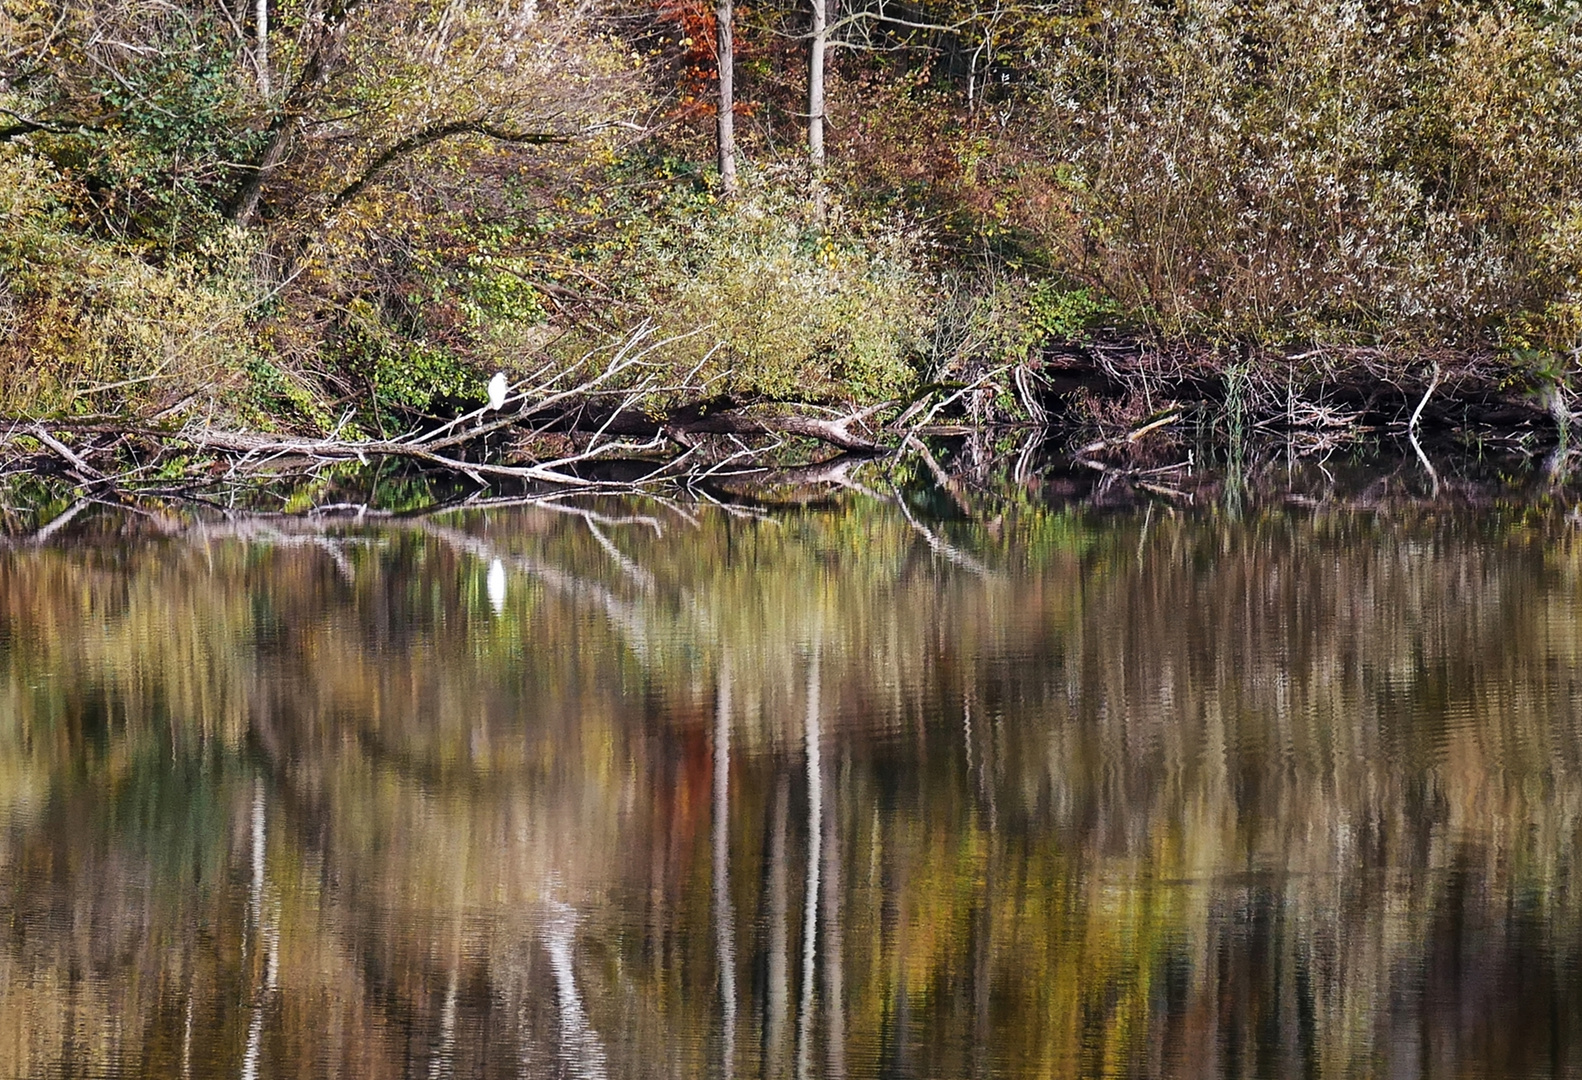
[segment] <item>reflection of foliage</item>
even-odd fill
[[[256,986],[259,958],[243,951],[249,785],[238,761],[255,752],[268,780],[268,905],[277,905],[284,1054],[313,1062],[326,1007],[377,1057],[438,1022],[453,965],[490,988],[458,1002],[534,1000],[543,965],[525,957],[548,899],[579,907],[579,973],[593,1023],[622,1061],[673,1060],[679,1074],[703,1073],[709,1038],[669,1039],[716,1025],[709,740],[721,663],[732,673],[731,890],[746,1025],[769,1009],[777,951],[796,1003],[807,878],[803,726],[811,649],[819,642],[824,771],[817,1001],[826,1001],[838,942],[843,1014],[816,1027],[843,1044],[851,1070],[968,1075],[975,1044],[1040,1076],[1159,1073],[1150,1046],[1243,1043],[1274,1062],[1259,1072],[1342,1074],[1396,1051],[1398,972],[1421,972],[1465,916],[1503,945],[1473,959],[1479,976],[1423,992],[1421,1024],[1458,1040],[1464,1014],[1510,1021],[1479,1034],[1491,1056],[1530,1043],[1533,988],[1502,991],[1536,926],[1555,965],[1578,952],[1575,872],[1564,855],[1582,806],[1582,762],[1565,675],[1582,656],[1574,599],[1579,545],[1552,515],[1511,512],[1482,535],[1432,511],[1417,516],[1250,505],[1235,522],[1204,514],[1102,515],[1007,500],[991,524],[848,493],[805,507],[723,509],[608,498],[319,527],[272,518],[211,524],[187,537],[93,545],[94,517],[74,548],[9,549],[0,555],[0,781],[16,872],[37,873],[48,851],[74,845],[82,854],[28,889],[120,941],[146,988],[158,985],[195,881],[215,883],[195,910],[216,937],[191,944],[205,985]],[[111,963],[85,969],[151,1046],[181,1016]],[[764,1029],[762,1072],[791,1059],[796,1023]],[[10,979],[4,1004],[38,1013],[54,999]],[[955,568],[919,529],[970,555],[982,572]],[[50,937],[45,965],[70,963],[81,945]],[[498,613],[485,581],[495,559],[508,574]]]

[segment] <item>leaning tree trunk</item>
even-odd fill
[[[238,189],[228,201],[228,216],[238,225],[249,226],[258,208],[265,183],[284,158],[291,142],[302,107],[334,66],[348,18],[357,10],[363,0],[339,0],[322,19],[303,49],[307,57],[300,70],[276,98],[269,82],[267,0],[256,0],[255,13],[258,34],[254,57],[259,61],[260,89],[269,106],[265,111],[272,117],[265,131],[267,138],[264,151],[258,159],[244,168],[244,177]]]
[[[825,97],[824,75],[828,37],[827,0],[811,0],[812,18],[809,63],[808,102],[808,145],[811,189],[816,219],[822,222],[825,215],[825,197],[823,185],[823,174],[825,162],[824,135]]]
[[[717,11],[717,40],[719,83],[719,93],[717,127],[718,161],[723,193],[727,196],[735,196],[737,189],[734,135],[734,86],[733,0],[719,0]]]

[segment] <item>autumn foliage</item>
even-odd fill
[[[648,321],[696,333],[743,391],[831,402],[897,392],[904,384],[1031,364],[1068,339],[1096,333],[1264,355],[1341,348],[1386,350],[1367,378],[1406,366],[1421,349],[1455,350],[1568,393],[1582,341],[1582,119],[1573,106],[1582,75],[1575,10],[1556,0],[1403,5],[1377,0],[1262,0],[1228,9],[1195,0],[1060,3],[986,12],[944,0],[907,9],[849,4],[832,21],[825,213],[809,213],[804,144],[807,8],[796,4],[736,9],[737,127],[746,198],[723,206],[712,172],[715,9],[701,0],[614,0],[590,7],[528,2],[502,11],[471,0],[276,0],[268,40],[219,5],[2,0],[0,21],[0,412],[195,417],[306,429],[387,430],[466,406],[495,367],[524,373]]]

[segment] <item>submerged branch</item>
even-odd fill
[[[366,442],[330,439],[282,439],[245,433],[207,429],[169,433],[166,437],[201,449],[253,454],[301,456],[321,460],[365,460],[377,457],[407,459],[476,477],[488,476],[537,481],[574,486],[600,486],[596,482],[560,470],[532,465],[508,465],[466,461],[446,456],[416,445],[386,440]],[[593,453],[562,459],[557,464],[563,465],[589,459]]]
[[[1413,412],[1408,423],[1408,432],[1416,431],[1422,413],[1440,382],[1441,372],[1440,365],[1437,360],[1433,363],[1432,378],[1428,386]]]

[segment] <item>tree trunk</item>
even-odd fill
[[[230,216],[237,225],[245,227],[250,225],[260,203],[264,185],[269,173],[278,166],[284,156],[294,128],[287,117],[282,114],[279,126],[273,131],[265,152],[257,167],[247,177],[234,200]]]
[[[811,190],[816,218],[822,223],[825,213],[825,197],[823,187],[823,174],[825,162],[824,135],[825,93],[824,81],[828,31],[828,0],[812,0],[812,18],[809,63],[808,102],[808,142]]]
[[[228,215],[233,222],[243,226],[249,225],[257,210],[268,174],[280,164],[287,150],[305,102],[322,83],[345,30],[346,21],[363,0],[345,0],[331,6],[312,38],[306,62],[271,110],[272,118],[266,130],[268,141],[257,166],[247,170],[243,181],[228,203]],[[267,78],[267,57],[261,49],[254,57],[266,62],[260,68],[261,88]],[[255,0],[255,18],[259,13],[267,21],[267,0]],[[259,41],[267,42],[267,26],[263,26]]]
[[[734,84],[733,0],[719,0],[717,11],[717,38],[719,89],[717,127],[718,163],[723,193],[729,198],[737,193],[734,134]]]

